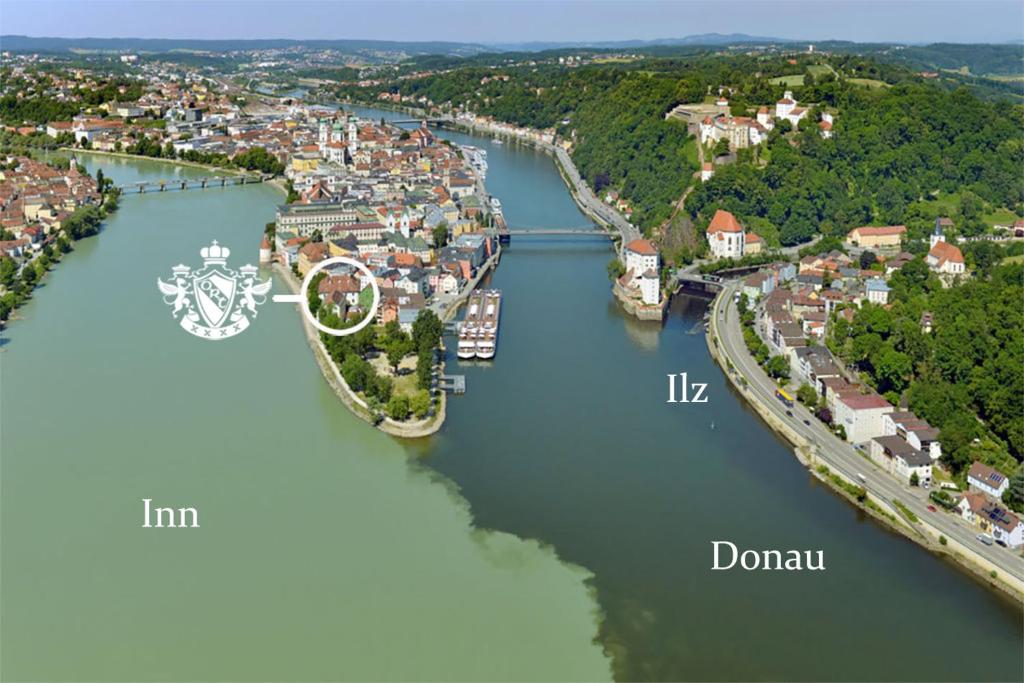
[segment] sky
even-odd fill
[[[497,0],[428,1],[380,0],[375,2],[251,0],[247,1],[137,0],[131,2],[30,0],[0,0],[0,34],[70,37],[360,39],[400,40],[437,40],[486,43],[541,41],[598,41],[666,38],[705,33],[736,33],[805,40],[841,39],[862,42],[1003,42],[1024,39],[1024,1],[1020,0],[715,0],[636,1],[620,0],[565,0],[509,2]]]

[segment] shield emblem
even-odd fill
[[[199,311],[210,327],[219,327],[224,321],[232,309],[236,291],[235,279],[218,270],[213,270],[193,280],[193,285],[195,296]]]

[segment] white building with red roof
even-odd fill
[[[651,241],[644,239],[636,239],[627,244],[624,249],[626,273],[621,280],[625,287],[639,289],[643,303],[647,305],[657,305],[660,301],[660,278],[659,274],[660,260],[657,249]]]
[[[959,248],[945,241],[944,234],[938,221],[935,230],[930,238],[931,248],[926,257],[925,261],[929,268],[939,274],[951,277],[965,273],[965,263],[963,255]]]
[[[800,107],[794,98],[791,91],[785,91],[783,98],[776,103],[776,118],[786,120],[790,122],[793,128],[797,128],[799,122],[806,116],[808,109]]]
[[[707,229],[707,237],[713,258],[728,258],[739,259],[745,254],[745,239],[744,230],[733,214],[720,208],[714,215]]]

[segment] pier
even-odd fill
[[[466,380],[465,375],[449,375],[445,374],[440,376],[439,381],[439,387],[444,390],[459,395],[464,394],[466,390]]]

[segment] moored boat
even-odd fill
[[[459,338],[457,350],[457,356],[462,359],[470,359],[477,356],[477,341],[479,334],[484,305],[484,297],[482,291],[475,291],[470,294],[466,315],[459,329]]]
[[[501,298],[501,290],[485,290],[483,300],[483,311],[478,331],[478,335],[476,343],[476,357],[483,359],[491,359],[495,356],[499,325]]]

